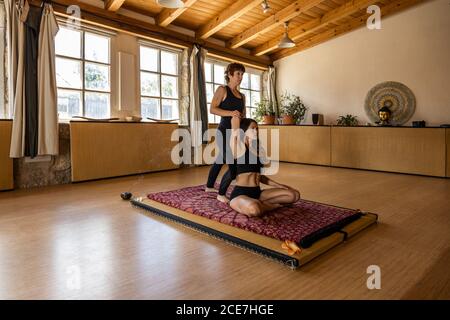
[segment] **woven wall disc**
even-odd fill
[[[407,122],[413,115],[415,111],[415,107],[416,103],[414,95],[410,89],[402,83],[390,81],[378,84],[371,89],[368,93],[365,100],[365,111],[370,120],[373,122],[379,121],[378,112],[383,106],[387,106],[392,111],[390,122],[393,125],[401,125]]]

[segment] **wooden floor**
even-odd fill
[[[378,213],[381,222],[294,272],[284,266],[160,218],[146,216],[118,196],[121,192],[130,190],[137,195],[204,183],[209,167],[185,169],[131,177],[68,185],[0,193],[0,298],[5,299],[311,299],[450,299],[450,179],[445,179],[292,164],[282,164],[277,178],[281,182],[297,187],[304,198],[346,207],[357,208]],[[369,290],[366,285],[368,277],[367,269],[371,264],[381,267],[381,290]]]

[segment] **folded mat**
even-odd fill
[[[301,199],[294,204],[273,210],[260,217],[249,217],[235,211],[228,205],[216,200],[217,193],[206,193],[204,184],[175,190],[149,194],[148,198],[166,205],[231,226],[283,241],[292,241],[304,248],[308,248],[315,242],[334,233],[350,223],[360,218],[362,214],[360,210],[343,208]],[[230,187],[228,196],[234,188]]]

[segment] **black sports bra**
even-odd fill
[[[257,157],[252,151],[251,153],[249,149],[246,145],[246,150],[244,155],[240,157],[236,160],[236,174],[238,175],[242,173],[246,173],[251,172],[260,173],[261,169],[263,166],[258,155]]]

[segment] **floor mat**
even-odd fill
[[[261,218],[249,218],[234,211],[227,205],[216,200],[217,193],[204,193],[204,186],[195,186],[177,190],[153,193],[146,198],[135,198],[131,200],[132,205],[143,210],[146,215],[166,218],[172,221],[244,249],[284,264],[294,269],[310,261],[321,254],[338,245],[376,222],[379,217],[375,214],[353,209],[343,208],[306,200],[302,200],[288,207],[277,209]],[[293,251],[291,244],[300,245]],[[300,224],[300,229],[295,225]],[[318,224],[322,227],[317,229]]]
[[[336,207],[302,199],[295,203],[269,212],[260,217],[249,217],[235,211],[228,205],[216,200],[217,193],[204,193],[205,185],[200,185],[176,190],[149,194],[148,198],[175,208],[219,222],[279,240],[283,241],[287,240],[292,241],[305,248],[309,247],[315,242],[339,230],[346,225],[358,219],[362,214],[359,210]],[[232,186],[229,193],[233,190]]]

